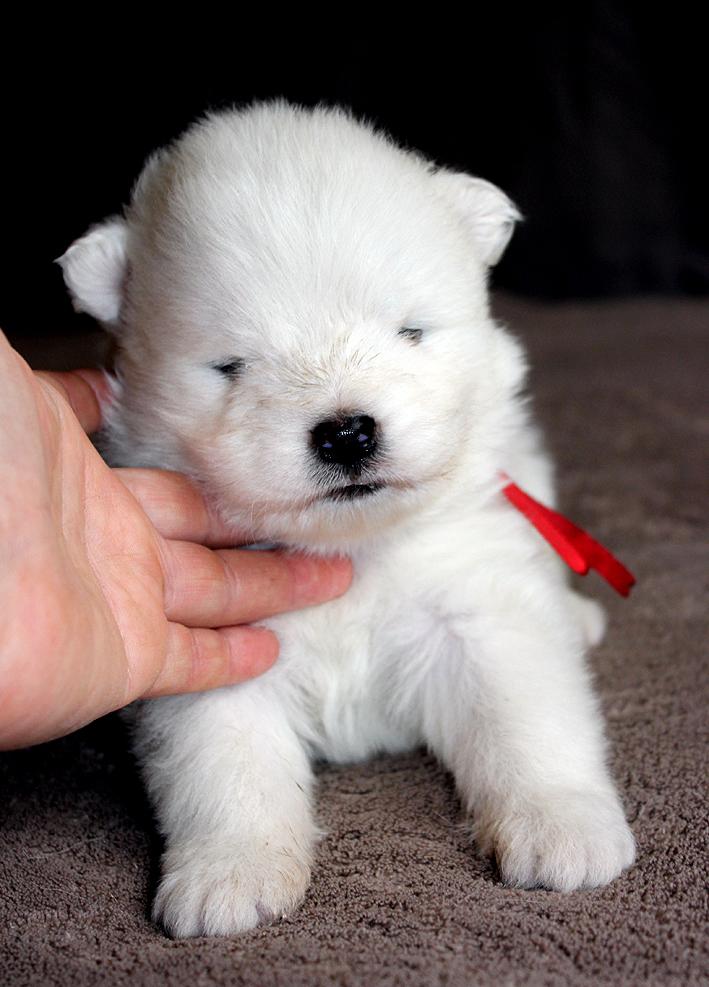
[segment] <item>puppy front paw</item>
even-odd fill
[[[238,843],[189,842],[170,846],[163,857],[163,874],[153,906],[152,917],[174,938],[234,935],[283,917],[295,910],[302,900],[310,883],[311,853],[293,840],[264,839]]]
[[[564,892],[606,885],[634,862],[635,843],[618,798],[613,793],[554,789],[540,792],[523,800],[516,800],[498,816],[484,814],[476,826],[476,839],[481,850],[496,857],[500,872],[506,883],[519,887],[543,887]]]

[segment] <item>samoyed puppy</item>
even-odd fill
[[[511,236],[518,212],[504,193],[484,180],[438,167],[337,108],[302,109],[278,101],[209,115],[148,161],[125,212],[89,230],[60,260],[76,308],[94,315],[117,339],[116,378],[105,440],[111,463],[181,470],[200,483],[226,519],[262,541],[316,553],[346,553],[354,560],[355,580],[343,599],[266,621],[281,640],[280,660],[259,679],[209,693],[152,700],[136,709],[136,749],[166,846],[153,914],[173,937],[235,934],[292,912],[306,893],[318,832],[313,803],[313,761],[345,762],[426,745],[451,770],[480,850],[496,855],[502,878],[511,885],[571,891],[606,884],[634,861],[634,842],[605,762],[603,726],[583,655],[604,630],[601,609],[572,592],[558,556],[501,494],[503,472],[539,500],[554,503],[552,470],[521,393],[526,363],[519,343],[490,317],[486,280]]]

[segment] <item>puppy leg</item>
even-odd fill
[[[162,863],[162,875],[152,914],[173,937],[234,934],[288,914],[300,903],[308,887],[313,849],[317,834],[311,811],[312,774],[304,748],[288,722],[279,702],[260,681],[208,694],[157,700],[143,705],[137,721],[137,751],[166,845]]]
[[[524,613],[520,607],[499,609],[499,601],[490,618],[456,623],[448,656],[431,670],[422,691],[424,731],[431,747],[454,774],[467,809],[472,813],[476,840],[484,853],[495,853],[504,881],[520,887],[542,886],[564,891],[606,884],[634,860],[634,841],[605,765],[601,720],[582,659],[577,614],[562,616],[553,605],[544,612]]]

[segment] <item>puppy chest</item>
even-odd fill
[[[385,604],[348,594],[343,599],[308,611],[275,618],[273,625],[281,641],[280,675],[295,707],[294,714],[318,755],[333,761],[360,760],[381,751],[395,752],[410,749],[421,742],[421,693],[428,675],[456,644],[452,641],[444,623],[428,610],[414,604],[388,600]]]

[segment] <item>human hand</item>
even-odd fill
[[[100,371],[81,371],[65,374],[33,373],[0,332],[0,695],[0,748],[23,746],[56,738],[136,699],[211,688],[238,682],[265,671],[277,659],[278,641],[270,630],[247,625],[271,614],[321,602],[344,593],[352,576],[349,561],[223,548],[238,541],[186,478],[166,471],[109,469],[85,435],[99,427],[106,384]]]

